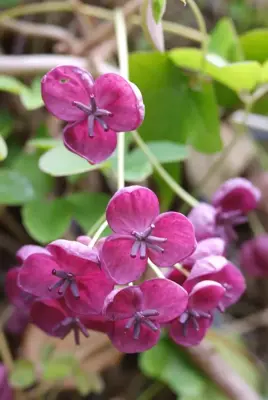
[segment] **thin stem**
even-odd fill
[[[1,327],[0,329],[0,352],[2,360],[4,364],[8,369],[10,371],[12,370],[13,366],[13,359],[4,333]]]
[[[100,225],[100,227],[98,229],[90,242],[89,247],[92,249],[95,245],[97,241],[101,235],[108,226],[108,224],[106,220]]]
[[[101,216],[95,223],[87,233],[87,236],[91,237],[91,236],[95,234],[101,224],[104,223],[106,217],[105,213],[101,215]]]
[[[184,275],[186,276],[184,277],[188,277],[190,274],[190,272],[184,268],[181,264],[178,263],[174,265],[174,269],[175,268]]]
[[[138,396],[137,400],[150,400],[154,398],[156,394],[163,390],[164,386],[161,382],[156,381],[156,382],[153,383]]]
[[[178,196],[192,207],[196,206],[198,203],[198,201],[180,186],[167,172],[162,166],[146,144],[139,135],[137,131],[133,131],[132,134],[134,139],[136,143],[144,153],[152,165],[159,174],[167,184]]]
[[[127,80],[129,75],[128,54],[127,31],[123,10],[119,8],[115,10],[115,26],[116,38],[118,53],[120,73]],[[121,131],[118,135],[117,160],[117,175],[118,185],[117,183],[118,190],[124,187],[125,185],[124,171],[125,167],[125,133]]]
[[[165,276],[159,268],[149,259],[148,260],[148,264],[150,267],[155,273],[158,278],[165,278],[163,279],[167,278]]]

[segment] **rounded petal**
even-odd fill
[[[108,319],[113,321],[125,319],[132,317],[136,311],[141,311],[142,301],[142,297],[143,297],[141,289],[137,286],[131,286],[121,289],[117,289],[110,293],[106,298],[104,307],[103,311],[103,315]]]
[[[141,327],[139,339],[134,339],[134,335],[133,328],[127,329],[125,327],[128,320],[121,320],[113,323],[110,328],[108,335],[114,346],[120,351],[126,353],[136,353],[145,351],[149,349],[155,345],[159,341],[161,330],[154,331],[149,328],[143,324],[141,324]]]
[[[235,178],[228,180],[218,189],[214,195],[212,202],[213,206],[218,208],[218,207],[225,211],[239,210],[245,213],[256,208],[256,206],[261,196],[259,189],[254,186],[250,181],[244,178]]]
[[[10,303],[17,307],[22,311],[27,312],[27,311],[35,299],[35,296],[32,295],[24,291],[18,284],[18,276],[20,269],[21,268],[11,268],[6,275],[5,288]]]
[[[164,323],[168,322],[172,320],[183,313],[187,307],[188,299],[188,295],[185,289],[176,283],[167,279],[155,278],[144,282],[140,285],[140,289],[143,294],[143,301],[142,310],[155,310],[159,312],[158,316],[151,318],[160,323]]]
[[[110,235],[105,241],[102,247],[100,255],[101,265],[102,268],[108,276],[118,284],[125,284],[136,280],[141,277],[145,270],[146,269],[147,261],[146,259],[141,259],[138,254],[135,258],[130,256],[131,251],[134,241],[134,240],[126,238],[120,237],[120,235]]]
[[[76,121],[85,117],[85,113],[72,104],[75,101],[88,105],[90,104],[90,93],[92,93],[92,87],[94,82],[92,76],[86,71],[80,68],[73,66],[59,66],[49,71],[42,79],[41,84],[41,89],[42,97],[48,111],[58,118],[65,121]]]
[[[208,204],[204,203],[200,203],[192,209],[188,216],[189,219],[193,224],[197,241],[199,241],[211,237],[216,236],[216,209],[212,206]]]
[[[263,234],[257,237],[247,241],[242,244],[240,255],[240,265],[242,270],[246,271],[249,275],[257,277],[268,277],[268,235]]]
[[[159,202],[157,196],[149,188],[138,186],[128,186],[116,192],[109,202],[106,211],[106,217],[110,227],[116,233],[124,233],[129,234],[134,230],[141,233],[151,225],[159,214]]]
[[[208,312],[212,311],[218,307],[219,303],[222,299],[226,291],[223,286],[219,283],[214,281],[205,280],[196,284],[193,288],[189,294],[189,306],[188,304],[189,309],[193,309],[197,311],[201,311]]]
[[[102,74],[98,79],[95,80],[94,91],[96,98],[96,102],[99,108],[108,110],[112,113],[112,117],[103,117],[103,119],[108,124],[109,128],[117,132],[125,132],[137,129],[141,124],[144,118],[144,106],[141,93],[137,87],[119,75],[114,73]]]
[[[171,323],[169,332],[172,339],[178,344],[186,347],[198,345],[204,338],[208,329],[211,325],[213,320],[206,318],[198,318],[199,331],[195,327],[190,320],[188,324],[186,332],[185,334],[185,329],[178,319],[175,320]]]
[[[49,255],[49,251],[44,248],[40,246],[34,245],[24,245],[17,251],[16,256],[17,259],[20,263],[24,262],[26,258],[30,256],[32,254],[38,253],[39,254],[45,254]]]
[[[86,317],[82,316],[84,317],[80,317],[81,322],[84,324],[87,329],[93,330],[99,332],[107,333],[109,329],[111,322],[106,320],[103,316],[94,316]]]
[[[155,228],[152,232],[153,236],[167,239],[165,243],[160,243],[160,246],[164,249],[163,253],[150,249],[148,251],[148,256],[154,263],[160,267],[166,267],[174,265],[176,263],[181,261],[192,254],[196,247],[196,242],[192,223],[182,214],[174,212],[167,212],[158,216],[155,221]]]
[[[36,296],[41,297],[49,297],[52,295],[48,288],[57,282],[58,278],[53,275],[52,272],[53,269],[61,269],[58,263],[50,256],[43,254],[33,254],[27,258],[20,269],[18,276],[18,285],[24,290]]]
[[[92,164],[95,164],[103,162],[111,156],[115,149],[117,144],[117,134],[112,130],[104,131],[100,124],[95,121],[94,126],[94,137],[89,137],[88,130],[88,123],[86,119],[76,124],[70,124],[65,127],[64,132],[64,144],[67,148],[67,149],[85,159]]]
[[[197,245],[196,249],[192,255],[183,261],[183,266],[188,268],[192,268],[195,262],[200,259],[204,258],[211,255],[217,255],[221,256],[223,255],[225,250],[226,244],[224,240],[220,238],[209,238],[201,241],[197,243]]]
[[[80,235],[82,236],[79,236],[76,238],[76,242],[77,241],[87,246],[90,244],[91,239],[90,237],[85,235]]]
[[[53,332],[53,328],[56,326],[67,316],[64,309],[61,305],[59,301],[50,299],[45,299],[38,301],[34,302],[31,311],[31,321],[42,330],[48,334],[48,335],[60,337],[62,336],[60,330],[57,330],[57,333]]]

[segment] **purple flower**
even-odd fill
[[[199,344],[204,337],[208,328],[210,327],[213,321],[213,317],[212,313],[218,306],[225,293],[225,290],[222,285],[216,282],[208,280],[197,283],[189,292],[188,305],[186,311],[184,312],[170,324],[170,335],[176,343],[185,346],[193,346]]]
[[[138,286],[130,286],[119,290],[115,290],[107,297],[104,308],[103,313],[106,319],[112,322],[109,328],[108,334],[115,347],[120,351],[130,353],[142,352],[154,346],[158,341],[160,337],[160,330],[161,324],[167,323],[180,315],[186,308],[188,296],[186,291],[180,286],[170,280],[156,278],[144,282]]]
[[[102,267],[114,281],[120,284],[124,284],[139,278],[145,270],[148,256],[157,266],[166,267],[171,266],[187,257],[194,251],[196,244],[193,227],[189,221],[184,215],[174,212],[167,212],[159,215],[159,203],[156,195],[148,188],[137,186],[130,186],[118,191],[112,198],[108,204],[106,212],[106,217],[109,225],[114,233],[105,240],[100,254]]]
[[[262,234],[257,237],[247,241],[242,245],[241,249],[240,258],[240,262],[241,268],[247,272],[251,275],[257,277],[268,277],[268,234]]]
[[[142,123],[144,116],[144,106],[141,93],[137,87],[123,78],[119,75],[112,73],[105,74],[101,76],[94,82],[93,77],[86,71],[74,66],[59,66],[48,72],[43,78],[41,84],[43,100],[48,110],[58,118],[68,123],[64,130],[64,144],[71,151],[86,159],[92,164],[99,163],[105,160],[112,154],[116,147],[117,141],[117,136],[116,132],[124,132],[134,130]]]
[[[34,245],[24,245],[17,251],[16,256],[17,259],[20,264],[22,264],[30,255],[35,254],[49,254],[48,250],[40,246]]]
[[[113,288],[113,284],[100,269],[98,257],[96,252],[83,244],[76,241],[61,240],[57,240],[46,246],[50,254],[33,254],[25,260],[19,272],[18,282],[21,288],[34,295],[40,297],[64,298],[68,307],[78,314],[99,314],[102,309],[104,300]]]
[[[216,192],[212,200],[212,205],[201,203],[192,209],[188,216],[190,220],[194,225],[196,237],[198,241],[214,236],[222,237],[224,240],[229,241],[236,238],[234,227],[247,221],[246,214],[250,211],[256,208],[257,203],[260,199],[260,191],[249,181],[243,178],[235,178],[226,181]]]
[[[218,306],[218,309],[223,312],[229,306],[237,302],[245,290],[246,288],[245,280],[242,274],[238,268],[225,258],[221,256],[209,256],[196,262],[189,276],[183,286],[189,292],[199,282],[206,280],[212,280],[221,284],[225,288],[225,293]]]
[[[32,307],[31,312],[31,322],[33,323],[49,335],[63,339],[72,331],[73,331],[76,344],[80,344],[80,334],[82,333],[85,337],[89,337],[88,329],[91,329],[102,332],[106,332],[108,323],[104,321],[103,316],[93,316],[91,317],[79,316],[67,309],[63,301],[62,300],[48,299],[43,299],[35,302]]]
[[[1,400],[13,400],[14,398],[12,389],[9,384],[8,379],[8,373],[6,368],[4,364],[0,364],[0,386]]]
[[[197,243],[197,245],[196,249],[192,254],[191,256],[184,260],[183,260],[182,264],[184,268],[191,269],[197,260],[204,258],[211,255],[223,255],[225,250],[225,241],[220,238],[214,237],[212,238],[205,239]]]

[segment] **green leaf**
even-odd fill
[[[152,0],[152,5],[153,15],[156,23],[159,23],[163,16],[166,8],[166,0]]]
[[[103,391],[104,387],[104,383],[99,374],[87,373],[89,372],[83,371],[80,367],[74,371],[74,375],[76,386],[79,392],[82,396],[85,396],[91,393],[95,393],[99,394]]]
[[[255,60],[262,63],[268,59],[268,49],[267,45],[268,39],[268,29],[262,28],[258,28],[260,29],[255,29],[247,32],[241,36],[240,35],[240,40],[243,51],[247,60]]]
[[[0,137],[0,161],[2,161],[7,157],[8,151],[7,145],[3,137],[2,136],[1,134]]]
[[[180,143],[189,142],[195,146],[201,151],[212,152],[219,151],[221,147],[219,132],[219,119],[215,96],[210,82],[205,82],[198,90],[190,88],[191,80],[183,72],[174,65],[167,54],[153,53],[135,53],[130,56],[130,76],[132,81],[137,84],[142,91],[146,109],[145,119],[139,131],[145,141],[160,140],[164,138],[169,141]],[[211,109],[203,107],[200,99],[211,106]],[[204,141],[200,146],[200,141],[197,136]],[[189,111],[191,111],[191,122],[189,119]],[[194,123],[197,119],[198,123]]]
[[[41,79],[40,77],[36,77],[32,82],[31,87],[26,87],[22,90],[20,94],[20,98],[22,103],[26,109],[27,110],[32,110],[37,109],[43,106],[43,101],[41,95],[41,87],[40,83]]]
[[[32,186],[29,180],[23,175],[16,171],[9,169],[0,169],[0,204],[11,205],[20,205],[25,203],[33,199],[34,195],[34,191]]]
[[[104,213],[109,200],[109,196],[103,193],[76,193],[67,197],[66,199],[72,212],[72,216],[82,227],[86,232],[90,229],[101,216]]]
[[[262,81],[263,83],[267,83],[268,81],[268,61],[267,61],[263,64],[262,69]]]
[[[177,346],[166,339],[162,339],[156,346],[140,355],[139,364],[142,371],[145,375],[158,380],[166,384],[177,394],[184,396],[198,396],[203,391],[206,382],[204,378],[192,364],[184,352]]]
[[[25,205],[22,211],[23,223],[30,235],[39,242],[44,244],[59,238],[65,233],[69,225],[71,217],[71,208],[68,203],[63,197],[49,201],[41,200],[34,200]]]
[[[77,363],[76,359],[71,355],[66,355],[60,355],[54,358],[50,359],[44,364],[43,369],[43,379],[47,381],[55,381],[64,379],[72,375],[73,371],[77,364]]]
[[[27,87],[21,82],[17,79],[11,76],[1,75],[0,76],[0,91],[3,91],[15,94],[21,94],[23,90],[25,90]]]
[[[14,125],[14,120],[10,114],[5,110],[1,110],[3,111],[0,111],[0,133],[2,137],[6,139],[11,133],[13,129]]]
[[[33,365],[30,361],[21,359],[20,360],[16,360],[14,364],[14,368],[13,368],[9,378],[11,386],[17,389],[25,389],[33,385],[34,384],[36,379],[35,374],[34,366]]]
[[[147,178],[153,173],[153,169],[150,163],[147,159],[142,152],[138,152],[132,151],[126,156],[125,163],[125,180],[129,182],[141,182],[145,180]]]
[[[21,153],[15,160],[12,165],[13,169],[18,171],[28,178],[31,183],[34,190],[34,199],[41,198],[52,190],[54,181],[53,182],[53,178],[42,172],[38,167],[39,155],[36,153],[26,154],[28,153]]]
[[[102,168],[104,164],[90,165],[86,160],[75,154],[66,149],[62,143],[60,145],[50,150],[41,156],[39,162],[39,166],[42,171],[55,177],[66,176],[87,172]]]
[[[208,48],[209,53],[216,54],[220,56],[224,59],[231,62],[239,61],[243,61],[243,53],[242,49],[241,44],[237,35],[235,27],[233,23],[232,19],[225,17],[218,22],[213,30],[210,35],[209,43]]]
[[[28,141],[26,145],[27,148],[32,149],[44,150],[46,151],[52,149],[56,147],[61,143],[59,140],[50,138],[36,138]]]

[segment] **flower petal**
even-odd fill
[[[156,195],[149,188],[138,186],[128,186],[116,192],[109,202],[106,211],[106,217],[110,227],[116,233],[124,233],[129,234],[134,230],[138,232],[142,232],[152,224],[159,213],[159,202]]]
[[[117,132],[125,132],[137,129],[141,124],[144,118],[144,106],[141,93],[135,85],[114,72],[102,75],[95,80],[94,91],[96,98],[96,102],[99,108],[109,110],[113,115],[110,117],[103,117],[102,119],[108,124],[109,128]]]
[[[198,318],[199,330],[196,330],[194,326],[190,320],[187,326],[186,335],[185,333],[185,329],[178,319],[175,320],[171,323],[169,332],[172,339],[178,344],[186,347],[198,345],[204,337],[208,329],[211,325],[214,319],[202,318]]]
[[[196,246],[193,224],[182,214],[174,212],[167,212],[158,216],[155,221],[155,229],[153,229],[152,234],[154,236],[167,239],[165,243],[160,243],[160,246],[164,249],[163,253],[150,249],[148,251],[148,256],[154,263],[160,267],[166,267],[171,266],[178,262],[179,262],[192,254]]]
[[[185,311],[188,301],[188,295],[185,289],[176,283],[167,279],[155,278],[144,282],[140,285],[140,289],[143,294],[143,303],[142,310],[155,310],[159,312],[158,316],[151,318],[160,323],[164,323],[169,321],[175,318],[180,315]]]
[[[100,257],[101,262],[101,266],[107,275],[118,284],[125,284],[134,281],[140,277],[146,269],[147,261],[146,259],[141,259],[138,254],[135,258],[130,256],[131,251],[134,240],[129,239],[120,237],[120,235],[110,235],[105,241],[102,247]]]
[[[24,310],[24,312],[27,312],[32,303],[35,299],[35,296],[32,295],[24,291],[18,284],[18,275],[20,271],[20,268],[11,268],[6,275],[5,288],[10,303],[17,307],[21,310]]]
[[[193,309],[197,311],[202,311],[207,312],[212,311],[217,308],[220,301],[223,297],[226,291],[220,283],[213,281],[206,280],[196,284],[193,288],[189,294],[189,306],[188,304],[189,309]]]
[[[191,283],[191,288],[193,287],[192,284],[193,285],[192,281],[197,278],[201,278],[205,280],[208,274],[213,274],[219,272],[228,262],[228,260],[224,257],[220,256],[216,256],[212,255],[214,256],[209,256],[201,259],[196,262],[187,280],[184,285],[184,286],[189,293],[189,288],[188,283]]]
[[[117,144],[117,135],[113,130],[104,131],[98,122],[95,121],[94,126],[94,137],[89,137],[88,130],[88,124],[86,119],[77,124],[70,124],[66,126],[63,132],[64,136],[64,145],[72,152],[80,156],[88,161],[92,164],[100,163],[104,161],[111,156],[115,149]]]
[[[114,322],[111,326],[108,335],[114,346],[120,351],[126,353],[136,353],[145,351],[149,349],[155,345],[159,341],[161,330],[154,331],[149,328],[143,324],[141,324],[140,335],[138,339],[134,339],[134,328],[126,329],[125,327],[128,320],[127,319]]]
[[[204,203],[200,203],[194,207],[188,215],[189,220],[191,221],[194,227],[196,237],[197,241],[199,241],[211,237],[216,236],[216,209],[209,204]]]
[[[49,71],[42,79],[41,86],[42,97],[48,111],[58,118],[65,121],[76,121],[85,117],[85,113],[75,106],[72,102],[77,101],[86,105],[90,105],[90,93],[92,93],[92,87],[94,82],[92,76],[86,71],[80,68],[73,66],[59,66]]]
[[[17,260],[21,263],[25,261],[25,259],[31,255],[31,254],[38,253],[38,254],[40,253],[49,255],[49,252],[44,248],[40,246],[34,245],[24,245],[17,251],[16,256]]]
[[[193,267],[194,263],[198,260],[211,255],[219,255],[219,256],[223,255],[223,254],[225,250],[226,244],[224,240],[220,238],[209,238],[201,241],[197,243],[197,245],[196,249],[192,255],[183,261],[183,266],[189,268],[189,269]]]
[[[268,235],[264,234],[256,237],[243,243],[240,254],[240,265],[242,270],[246,271],[249,275],[257,277],[268,277]]]
[[[103,313],[106,318],[113,321],[125,319],[132,317],[136,311],[141,311],[142,301],[142,293],[141,289],[137,286],[128,287],[121,289],[117,289],[110,293],[106,298]]]
[[[59,324],[67,315],[64,309],[61,305],[59,301],[50,299],[45,299],[34,302],[31,311],[31,318],[32,322],[42,330],[48,334],[52,336],[62,337],[60,330],[57,330],[57,333],[53,332],[53,328]]]

